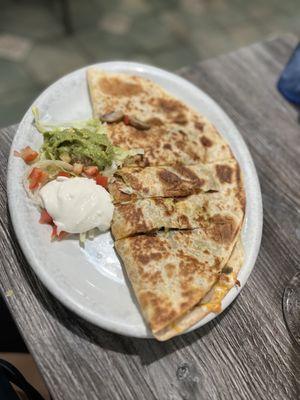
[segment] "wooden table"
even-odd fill
[[[290,35],[267,42],[256,44],[182,70],[181,74],[202,88],[222,106],[235,122],[250,148],[259,174],[264,201],[264,229],[261,250],[254,270],[246,286],[236,301],[220,316],[202,328],[164,343],[153,340],[134,339],[110,333],[88,323],[73,314],[52,297],[35,276],[23,256],[10,224],[6,202],[6,168],[8,151],[17,126],[2,129],[0,137],[1,189],[0,241],[1,251],[0,286],[9,307],[45,379],[54,399],[68,400],[143,399],[175,400],[182,399],[250,399],[294,400],[300,397],[299,379],[300,375],[300,361],[299,350],[288,334],[282,315],[282,296],[285,285],[300,265],[300,129],[298,112],[279,95],[275,87],[278,76],[298,41]]]

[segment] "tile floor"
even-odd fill
[[[63,74],[92,62],[119,59],[128,59],[150,63],[173,71],[187,64],[233,50],[251,43],[285,32],[300,34],[300,13],[299,0],[251,0],[91,0],[69,0],[74,31],[73,35],[65,35],[60,16],[60,0],[1,0],[0,23],[0,127],[17,122],[33,100],[44,88]]]

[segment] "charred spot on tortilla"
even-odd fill
[[[204,147],[210,147],[214,144],[213,143],[210,139],[205,136],[202,136],[200,139],[201,142]]]
[[[216,172],[219,179],[221,183],[231,183],[232,181],[233,170],[232,169],[229,165],[225,165],[219,164],[217,165],[216,166]]]
[[[177,124],[180,125],[185,125],[189,122],[188,121],[185,114],[183,113],[179,113],[176,115],[175,116],[172,121]]]
[[[245,212],[246,204],[246,199],[245,194],[243,188],[243,183],[241,178],[241,174],[239,165],[237,163],[236,167],[236,171],[235,169],[236,174],[237,188],[238,186],[237,194],[236,194],[242,208],[243,212]]]
[[[201,131],[202,132],[203,132],[205,124],[202,122],[197,120],[195,121],[194,122],[194,126],[196,129]]]
[[[158,177],[164,184],[171,185],[171,186],[179,184],[181,181],[180,177],[179,177],[175,174],[171,172],[166,169],[163,169],[158,172]]]
[[[160,260],[163,256],[161,252],[151,252],[148,254],[139,254],[137,255],[138,261],[139,261],[144,264],[148,264],[151,260],[156,260],[156,261]]]
[[[232,271],[233,270],[232,267],[226,266],[222,269],[222,271],[221,272],[225,274],[230,274]]]
[[[143,92],[143,89],[140,83],[136,82],[138,83],[125,82],[117,77],[110,76],[112,77],[102,77],[99,81],[99,85],[101,90],[106,94],[112,96],[134,96],[139,94]]]
[[[230,216],[215,215],[210,218],[210,225],[208,229],[209,236],[216,242],[225,244],[230,243],[233,239],[235,235],[237,227],[234,219]]]
[[[185,277],[193,274],[196,272],[202,271],[204,269],[204,265],[195,257],[190,255],[185,254],[183,250],[179,250],[176,254],[179,260],[180,260],[179,265],[180,268],[179,275],[183,275]],[[185,285],[186,289],[190,286],[184,281],[182,285],[183,286]]]
[[[154,233],[152,234],[142,235],[138,238],[141,240],[136,240],[136,237],[134,237],[128,238],[134,256],[137,257],[143,252],[145,252],[148,254],[150,250],[157,252],[159,252],[165,254],[171,250],[171,248],[168,243],[162,240],[163,239]]]
[[[205,183],[205,179],[203,179],[199,178],[197,174],[189,167],[182,164],[176,164],[174,167],[174,168],[180,175],[189,180],[193,182],[194,184],[195,189],[202,187]]]
[[[163,112],[168,114],[171,113],[175,113],[179,114],[186,110],[187,108],[186,106],[176,99],[168,98],[157,98],[159,99],[155,99],[154,101],[158,107],[162,109]]]
[[[185,215],[179,215],[178,218],[179,224],[182,225],[181,228],[186,229],[186,228],[190,228],[191,227],[188,217]]]

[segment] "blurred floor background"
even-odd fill
[[[173,70],[188,64],[224,53],[263,39],[269,38],[285,32],[300,34],[300,9],[299,0],[129,0],[1,0],[0,15],[0,127],[19,121],[25,111],[37,95],[48,85],[62,75],[87,64],[99,61],[122,59],[140,61]],[[61,20],[61,6],[68,4],[74,32],[68,36],[64,32],[64,26]]]

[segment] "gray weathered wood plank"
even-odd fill
[[[258,170],[264,200],[264,228],[262,245],[255,269],[240,296],[227,310],[210,323],[196,331],[164,343],[159,343],[153,340],[132,339],[107,332],[88,323],[74,315],[49,294],[26,263],[16,240],[8,218],[6,199],[6,166],[9,147],[17,126],[0,130],[0,248],[1,252],[0,287],[11,311],[49,387],[54,399],[70,400],[141,399],[177,400],[182,399],[250,399],[295,399],[300,397],[299,379],[300,375],[300,361],[299,350],[289,337],[283,320],[281,299],[284,287],[299,266],[300,252],[300,128],[297,110],[282,99],[275,89],[276,81],[296,42],[295,38],[286,36],[275,40],[254,45],[182,70],[182,75],[198,85],[215,99],[233,119],[247,142]]]

